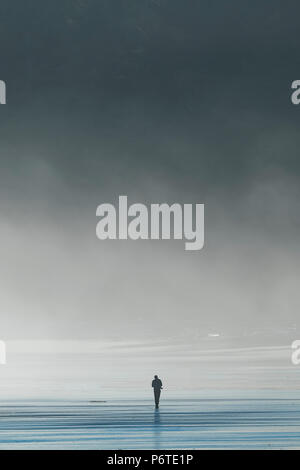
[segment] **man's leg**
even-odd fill
[[[156,407],[157,407],[157,392],[154,388],[154,399]]]
[[[159,389],[155,389],[157,390],[154,390],[155,400],[155,404],[158,409],[159,404],[160,394],[161,393]]]

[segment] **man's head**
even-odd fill
[[[153,377],[156,379],[159,377],[156,375]]]

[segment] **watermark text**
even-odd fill
[[[175,203],[169,206],[167,203],[155,204],[151,204],[148,208],[145,204],[137,203],[128,206],[127,196],[123,195],[119,197],[119,204],[117,209],[113,204],[104,203],[97,207],[96,214],[100,219],[96,227],[96,234],[99,240],[114,239],[124,240],[128,239],[135,240],[141,239],[142,240],[169,240],[172,238],[176,240],[185,240],[185,250],[193,251],[202,249],[204,245],[204,204],[181,204]]]

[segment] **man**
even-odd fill
[[[162,382],[158,377],[156,374],[154,377],[154,380],[152,381],[152,385],[154,392],[155,405],[157,409],[159,407],[159,403],[160,395],[162,387]]]

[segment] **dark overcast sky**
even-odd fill
[[[62,170],[74,176],[89,173],[90,166],[82,167],[82,160],[92,159],[95,165],[95,156],[83,152],[87,145],[101,142],[108,147],[105,158],[110,159],[109,152],[115,153],[113,158],[134,166],[133,171],[146,167],[151,172],[164,172],[166,178],[184,174],[190,184],[204,183],[203,179],[225,184],[241,183],[241,178],[250,178],[255,171],[273,165],[293,172],[298,162],[296,140],[290,143],[290,152],[250,156],[244,151],[257,143],[258,135],[277,133],[277,127],[288,128],[291,133],[297,130],[297,110],[290,107],[290,82],[297,77],[299,67],[298,40],[299,22],[297,1],[254,2],[188,1],[166,0],[100,1],[90,0],[41,2],[32,0],[27,2],[3,0],[0,7],[1,72],[8,85],[9,109],[1,112],[1,141],[11,147],[10,132],[16,133],[24,154],[35,146],[54,145],[55,149],[48,157]],[[189,161],[191,173],[178,162],[185,159]],[[175,137],[175,150],[168,148],[169,137]],[[114,151],[118,143],[123,149],[123,155]],[[210,152],[199,150],[209,146]]]
[[[7,82],[7,106],[0,106],[0,223],[2,228],[1,263],[3,330],[9,336],[112,336],[120,334],[116,321],[127,336],[155,334],[155,319],[162,318],[161,335],[176,334],[185,322],[190,329],[206,326],[216,329],[265,321],[269,324],[289,325],[296,321],[299,304],[296,280],[300,273],[296,251],[299,238],[299,109],[290,102],[290,83],[299,77],[299,1],[288,1],[118,0],[72,0],[32,1],[2,0],[0,4],[0,78]],[[95,209],[102,202],[114,202],[119,194],[128,194],[133,202],[204,202],[206,206],[206,246],[202,252],[191,257],[185,253],[181,244],[101,243],[95,239]]]

